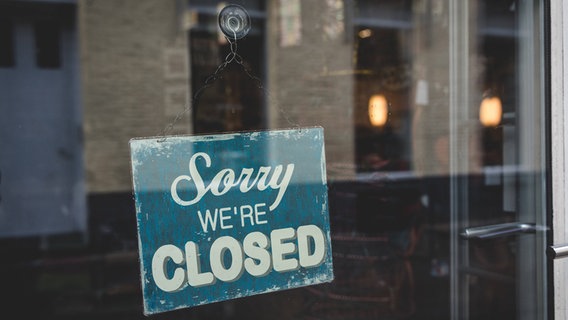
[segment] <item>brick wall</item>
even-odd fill
[[[79,17],[81,52],[82,92],[84,108],[84,136],[86,155],[87,184],[90,192],[110,192],[131,190],[131,179],[128,140],[134,137],[157,135],[186,105],[188,94],[188,78],[186,34],[180,27],[176,1],[124,0],[117,1],[97,0],[79,1]],[[172,133],[189,133],[189,117],[185,116],[177,125]]]
[[[326,20],[331,14],[328,5],[322,1],[301,1],[301,39],[297,45],[281,47],[279,19],[279,1],[271,1],[269,6],[268,37],[268,58],[269,86],[271,90],[271,96],[269,100],[269,119],[271,127],[314,126],[323,126],[325,131],[326,155],[328,163],[328,173],[332,178],[336,172],[332,169],[335,165],[352,169],[342,170],[336,174],[348,175],[354,173],[353,76],[352,72],[353,42],[344,32],[340,32],[334,37],[330,37],[324,30],[330,21]]]

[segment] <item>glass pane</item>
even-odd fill
[[[189,0],[131,0],[116,2],[93,0],[64,5],[21,1],[0,3],[0,21],[10,21],[14,27],[0,25],[14,52],[5,59],[11,68],[0,68],[0,97],[9,97],[0,104],[0,252],[6,258],[0,270],[9,275],[2,297],[7,311],[23,318],[44,317],[56,319],[144,319],[135,204],[133,200],[129,139],[161,135],[190,135],[321,126],[324,130],[334,282],[254,296],[154,315],[158,319],[547,319],[547,267],[544,252],[547,230],[547,132],[544,4],[538,0],[468,1],[436,0],[236,0],[248,11],[253,26],[247,36],[234,42],[219,32],[217,13],[227,4],[221,1]],[[244,159],[241,150],[228,148],[211,157],[211,162],[226,160],[237,173]],[[274,150],[265,145],[253,157],[258,165],[286,152],[285,146]],[[47,72],[33,67],[38,65],[61,70]]]
[[[463,276],[463,294],[469,297],[461,312],[473,318],[500,319],[510,317],[525,319],[544,317],[540,313],[545,311],[545,274],[546,262],[544,252],[546,241],[542,226],[546,225],[545,173],[546,167],[545,123],[543,73],[542,69],[543,43],[541,19],[533,1],[509,2],[482,1],[471,4],[469,9],[478,12],[475,38],[471,39],[476,54],[470,61],[472,72],[477,72],[470,87],[477,100],[481,128],[478,132],[480,156],[477,161],[483,169],[483,175],[459,182],[467,204],[461,213],[467,227],[505,224],[520,227],[523,231],[509,235],[461,244],[469,252],[461,258],[461,267],[465,269]]]

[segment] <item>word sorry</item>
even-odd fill
[[[180,175],[171,183],[171,194],[174,201],[181,206],[189,206],[199,202],[209,191],[215,196],[220,196],[225,194],[234,187],[239,186],[240,192],[246,193],[255,188],[261,192],[269,188],[279,191],[276,198],[269,208],[272,212],[278,206],[284,195],[291,179],[294,169],[294,164],[288,164],[285,171],[283,173],[283,165],[277,165],[273,170],[272,166],[261,166],[252,182],[250,181],[254,173],[254,169],[250,168],[243,168],[238,178],[233,170],[226,168],[219,171],[210,182],[206,185],[197,167],[196,160],[200,157],[204,159],[206,168],[211,166],[211,157],[206,153],[200,152],[195,154],[190,158],[189,165],[189,175]],[[190,200],[182,200],[178,193],[178,184],[182,181],[193,182],[197,192],[194,198]]]
[[[323,263],[326,252],[325,237],[323,231],[315,225],[304,225],[295,230],[291,228],[275,229],[270,233],[270,237],[258,231],[252,232],[246,235],[242,243],[230,236],[223,236],[217,239],[212,243],[209,254],[209,264],[211,271],[202,272],[200,258],[201,254],[196,243],[189,241],[185,244],[185,253],[179,248],[171,244],[162,245],[155,253],[152,259],[152,268],[153,278],[157,286],[165,292],[175,292],[184,288],[187,283],[193,287],[209,286],[215,283],[217,279],[226,282],[232,282],[238,280],[245,271],[255,277],[262,277],[270,273],[272,269],[280,273],[297,270],[301,267],[306,268],[316,267]],[[177,266],[170,278],[167,269],[170,260]],[[299,255],[297,259],[289,256],[296,253]],[[231,259],[225,259],[226,253],[230,253]],[[296,239],[297,244],[289,241]],[[185,271],[181,266],[185,263]]]

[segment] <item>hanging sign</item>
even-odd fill
[[[323,131],[320,127],[288,130],[199,136],[176,136],[161,140],[157,138],[130,140],[133,179],[137,218],[142,282],[145,315],[274,291],[328,282],[333,280]]]

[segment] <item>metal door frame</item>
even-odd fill
[[[468,242],[460,241],[459,232],[468,225],[468,202],[467,179],[463,174],[468,172],[467,163],[467,148],[460,148],[469,133],[468,122],[469,116],[466,106],[472,102],[470,92],[471,84],[469,56],[472,44],[469,42],[471,29],[468,21],[471,15],[469,1],[449,0],[450,100],[450,151],[450,173],[452,177],[450,186],[451,210],[450,236],[451,264],[451,302],[450,313],[452,319],[469,319],[468,290],[465,277],[461,271],[461,266],[468,266]],[[548,117],[556,120],[565,118],[548,113],[550,102],[548,98],[549,87],[546,57],[548,42],[540,36],[548,37],[548,1],[527,1],[518,3],[517,8],[521,13],[519,35],[529,42],[523,44],[524,49],[520,54],[526,61],[520,64],[520,77],[528,80],[520,91],[522,95],[520,109],[528,116],[517,119],[525,132],[519,132],[519,144],[541,146],[534,155],[530,152],[519,153],[519,164],[530,172],[547,169],[550,151],[548,147],[550,139],[548,133],[550,127]],[[532,282],[534,270],[521,264],[520,274],[517,276],[519,305],[517,310],[519,319],[548,318],[549,314],[547,306],[549,293],[544,279],[551,279],[544,254],[546,246],[544,233],[547,228],[541,228],[534,239],[519,239],[519,261],[530,261],[529,266],[534,266],[538,275]],[[520,195],[520,197],[530,196],[534,205],[529,208],[519,208],[519,217],[522,221],[541,226],[545,225],[550,210],[546,193],[550,188],[550,176],[536,174],[528,184],[544,183],[544,187],[535,189],[537,194]],[[563,6],[562,10],[555,9],[563,13],[568,23],[568,6]],[[568,142],[567,131],[563,132],[563,137],[556,144]],[[557,192],[565,196],[568,186],[562,179],[564,189]],[[529,77],[536,70],[537,74],[535,82],[531,82]],[[544,127],[534,127],[534,121],[541,123]],[[536,59],[540,62],[533,65],[527,62]],[[562,149],[552,146],[552,150],[558,153]],[[568,159],[563,159],[564,167],[568,168]],[[534,110],[535,104],[545,107]],[[556,126],[561,129],[566,120]],[[568,49],[566,43],[562,49]],[[565,319],[564,315],[556,319]],[[565,300],[565,293],[560,299]],[[460,149],[460,154],[454,151]],[[562,7],[561,3],[554,4]],[[565,75],[568,68],[564,68]],[[564,88],[568,89],[567,83]]]
[[[564,129],[568,121],[568,112],[565,111],[568,106],[568,95],[564,94],[568,91],[568,67],[563,59],[568,56],[568,6],[562,1],[550,1],[549,9],[550,27],[550,112],[551,168],[552,206],[551,220],[552,224],[552,245],[562,245],[568,243],[568,221],[565,214],[568,200],[568,180],[566,179],[568,167],[568,130]],[[568,259],[556,259],[552,264],[552,274],[550,278],[550,290],[553,301],[553,313],[555,319],[566,319],[568,315],[568,307],[566,291],[568,282]]]

